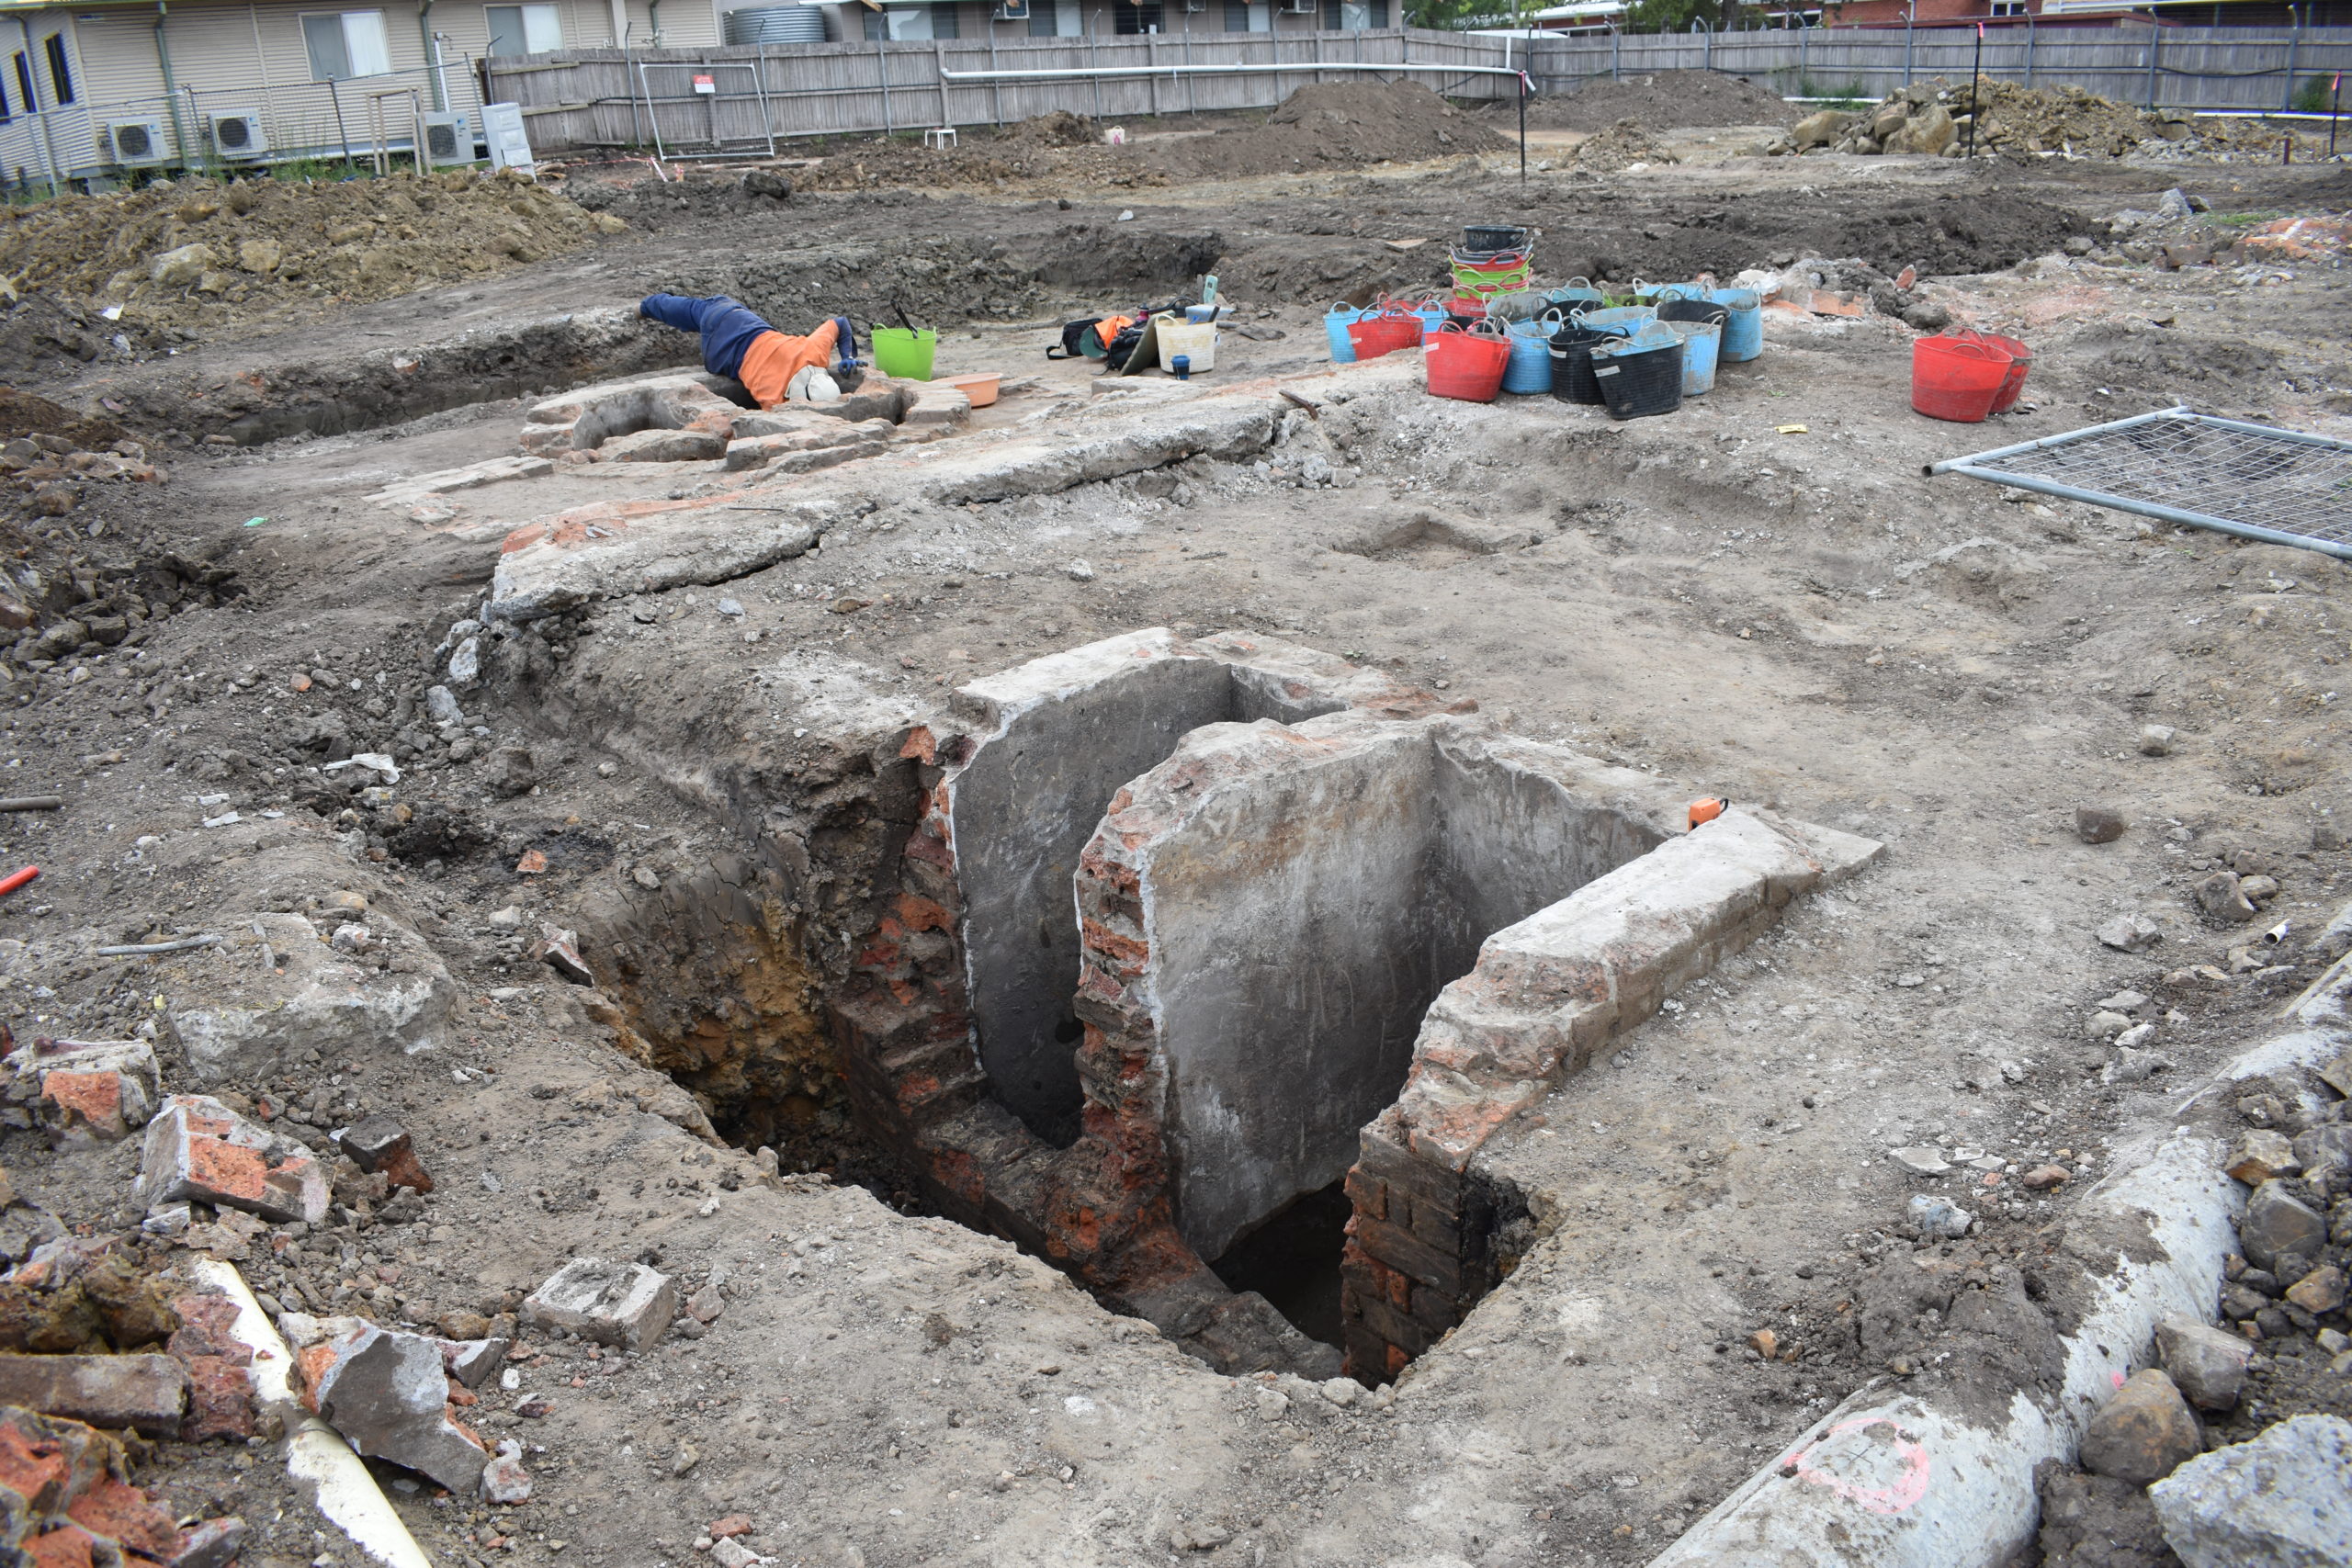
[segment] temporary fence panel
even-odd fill
[[[2177,407],[1930,465],[1929,474],[1952,473],[2245,537],[2308,548],[2352,559],[2352,444],[2310,434],[2203,415]]]

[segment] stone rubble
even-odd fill
[[[2352,1562],[2352,1423],[2334,1416],[2300,1415],[2271,1427],[2251,1440],[2193,1458],[2148,1489],[2167,1541],[2188,1568],[2316,1568]]]

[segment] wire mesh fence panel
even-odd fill
[[[2352,558],[2352,445],[2302,433],[2214,418],[2176,409],[1939,464],[1933,471],[1956,473],[2249,536],[2301,545]]]

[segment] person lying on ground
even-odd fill
[[[639,315],[700,336],[705,367],[711,373],[739,380],[762,409],[771,409],[789,400],[827,401],[840,397],[840,378],[858,366],[854,332],[847,316],[831,317],[805,336],[786,335],[736,299],[726,297],[699,298],[656,293],[640,301]]]

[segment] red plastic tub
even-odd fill
[[[2007,354],[1987,344],[1955,338],[1928,336],[1915,339],[1911,400],[1913,410],[1929,417],[1958,423],[1981,423],[1988,416],[2007,378],[2012,362]]]
[[[1346,329],[1360,362],[1374,359],[1395,351],[1420,345],[1426,322],[1418,315],[1393,308],[1349,324]]]
[[[1478,329],[1464,331],[1451,326],[1430,337],[1427,347],[1428,390],[1434,396],[1492,403],[1498,395],[1510,354],[1508,339],[1499,329],[1488,331],[1489,323],[1481,323]]]
[[[1981,333],[1970,329],[1952,335],[1962,341],[1977,342],[2008,355],[2012,361],[2002,389],[1994,400],[1989,412],[1996,414],[2008,412],[2018,401],[2030,369],[2032,358],[2031,351],[2019,340],[1998,334]]]

